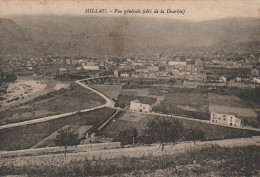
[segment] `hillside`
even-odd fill
[[[142,18],[126,17],[104,17],[78,16],[38,15],[33,16],[13,16],[9,18],[13,20],[4,19],[0,19],[1,54],[5,55],[11,53],[22,56],[39,56],[51,54],[54,55],[85,55],[98,56],[111,55],[115,56],[136,55],[153,55],[159,52],[164,53],[173,53],[175,49],[182,47],[207,46],[215,44],[224,41],[230,44],[241,42],[247,42],[260,40],[260,35],[258,31],[260,23],[256,18],[229,19],[197,22],[184,21],[167,19]]]
[[[8,152],[0,152],[1,157],[0,162],[0,175],[13,175],[44,176],[259,176],[259,137],[248,138],[227,140],[203,142],[199,142],[196,146],[191,142],[181,142],[174,145],[167,145],[164,151],[161,150],[158,144],[147,146],[142,146],[123,148],[119,148],[117,143],[107,143],[83,145],[76,147],[69,147],[67,157],[64,156],[62,147],[57,147]]]

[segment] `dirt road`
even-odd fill
[[[44,148],[40,150],[39,149],[36,151],[42,151],[35,155],[29,156],[25,153],[21,153],[21,155],[14,157],[12,153],[18,154],[16,151],[4,152],[0,152],[0,166],[8,165],[8,166],[12,165],[13,167],[17,167],[25,165],[38,165],[42,166],[47,165],[58,166],[63,165],[69,163],[73,161],[84,161],[86,158],[92,160],[93,158],[98,159],[112,159],[124,156],[129,157],[139,157],[152,155],[157,156],[165,154],[176,154],[194,149],[198,149],[216,144],[225,147],[244,146],[251,145],[255,145],[260,146],[260,136],[249,138],[229,139],[212,141],[198,142],[196,147],[193,142],[181,142],[175,145],[169,145],[165,146],[165,150],[162,152],[158,144],[153,145],[149,146],[141,146],[137,147],[108,149],[93,148],[89,151],[87,147],[84,151],[81,147],[78,153],[75,147],[73,153],[68,153],[66,159],[63,153],[57,154],[50,154],[44,155]]]
[[[98,91],[90,87],[89,87],[78,80],[79,81],[75,81],[75,83],[99,95],[106,100],[106,103],[103,105],[96,107],[88,109],[80,110],[82,111],[77,111],[56,115],[40,118],[27,121],[20,122],[16,123],[8,124],[0,126],[0,130],[3,129],[14,127],[21,126],[38,123],[60,118],[67,116],[69,116],[75,114],[79,112],[87,112],[95,110],[100,108],[107,107],[111,108],[115,108],[114,105],[115,104],[114,101],[107,97],[105,95]]]

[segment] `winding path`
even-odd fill
[[[116,108],[114,106],[115,102],[102,93],[82,83],[82,81],[85,81],[83,80],[79,80],[74,82],[81,86],[88,89],[102,97],[102,98],[106,100],[106,102],[103,106],[112,108]]]
[[[15,127],[20,126],[24,126],[26,125],[38,123],[47,121],[60,118],[67,116],[73,115],[80,112],[87,112],[96,110],[102,108],[107,107],[111,108],[115,108],[114,106],[115,102],[100,92],[82,83],[82,81],[94,79],[99,79],[97,78],[88,78],[90,79],[86,79],[75,81],[75,83],[85,88],[90,90],[105,99],[106,103],[103,105],[92,108],[86,109],[83,110],[66,113],[40,118],[34,119],[32,120],[15,123],[8,124],[0,126],[0,130],[3,129]],[[102,78],[101,76],[100,78]]]

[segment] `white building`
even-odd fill
[[[94,62],[87,62],[86,65],[89,66],[95,66],[98,65]]]
[[[148,104],[139,103],[141,102],[138,100],[133,100],[135,101],[131,101],[130,104],[130,110],[142,112],[150,112],[152,110],[152,106]]]
[[[152,71],[159,71],[159,66],[149,66],[148,65],[147,70]]]
[[[60,72],[66,72],[67,70],[67,68],[63,67],[61,67],[60,70]]]
[[[230,114],[226,114],[220,113],[211,112],[211,122],[214,123],[227,125],[231,126],[235,126],[240,127],[242,126],[241,119],[240,119],[235,116]]]
[[[82,65],[83,69],[86,70],[99,70],[99,66],[88,66],[84,65],[86,66]]]
[[[137,66],[143,66],[145,64],[141,62],[132,62],[132,65]]]
[[[260,83],[260,78],[255,77],[254,76],[252,81],[255,83]]]
[[[184,61],[169,61],[168,64],[170,66],[186,66],[186,62]]]
[[[59,69],[59,71],[61,75],[67,73],[68,70],[66,69],[68,68],[62,67]]]
[[[66,59],[66,64],[69,64],[67,65],[71,64],[71,60],[70,59]]]
[[[227,79],[226,81],[226,77],[222,76],[221,76],[219,80],[221,83],[226,83]]]
[[[115,71],[114,69],[114,74],[117,78],[119,76],[119,72],[117,68]]]
[[[83,67],[79,66],[75,68],[78,70],[76,71],[79,71],[83,69],[81,68]]]
[[[129,78],[130,77],[130,73],[124,72],[122,73],[120,73],[120,77],[125,78]]]
[[[241,80],[241,77],[236,77],[235,80],[237,82],[241,82],[242,78]]]

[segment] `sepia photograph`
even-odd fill
[[[74,176],[151,177],[204,177],[221,177],[260,176],[260,0],[252,0],[91,0],[0,0],[0,177],[70,177]]]

